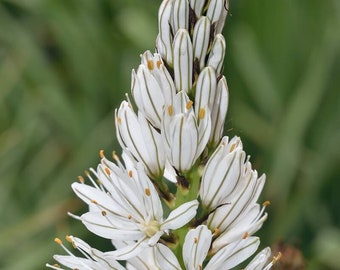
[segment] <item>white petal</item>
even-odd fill
[[[248,238],[237,241],[225,247],[217,252],[211,259],[205,269],[206,270],[210,270],[221,269],[225,270],[230,269],[236,266],[250,257],[257,249],[260,243],[259,238],[255,237],[248,237]]]
[[[193,201],[188,202],[181,205],[170,213],[168,217],[161,225],[161,230],[165,231],[166,230],[170,229],[174,230],[179,228],[183,226],[189,222],[194,216],[195,218],[197,208],[199,204],[197,200],[193,200]]]
[[[210,245],[212,238],[212,233],[205,225],[201,225],[196,228],[189,231],[186,236],[183,246],[183,259],[187,270],[191,270],[202,269],[204,259],[206,258]]]
[[[193,57],[193,50],[191,41],[190,36],[187,30],[183,29],[179,29],[174,38],[173,45],[174,59],[173,64],[175,84],[177,91],[181,91],[190,92],[192,85],[192,79]]]
[[[209,43],[210,41],[210,32],[211,26],[210,21],[207,17],[203,16],[196,22],[194,29],[193,36],[193,41],[194,57],[198,59],[199,61],[199,66],[201,70],[205,65],[205,61]]]
[[[172,7],[173,0],[164,0],[161,4],[159,9],[158,16],[159,34],[157,38],[157,47],[158,51],[161,55],[167,62],[170,66],[171,65],[173,61],[172,46],[172,36],[171,32],[170,23]]]
[[[162,244],[157,244],[156,248],[156,255],[157,261],[160,267],[160,269],[173,270],[182,270],[176,257],[170,249],[166,246]]]
[[[187,0],[175,0],[173,1],[172,10],[172,27],[173,33],[175,33],[180,29],[188,29],[189,17],[189,5]]]
[[[266,270],[270,269],[270,265],[266,265],[268,266],[268,268],[264,266],[268,263],[268,262],[271,255],[271,249],[268,247],[267,247],[262,250],[262,251],[258,253],[246,267],[244,270]]]
[[[226,48],[226,44],[224,36],[221,34],[217,34],[215,37],[209,56],[207,63],[207,65],[213,67],[216,71],[217,74],[220,74],[222,69],[225,55]]]

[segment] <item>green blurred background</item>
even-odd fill
[[[0,2],[0,247],[0,270],[23,270],[44,269],[45,262],[52,262],[52,254],[64,252],[53,242],[53,238],[71,234],[83,237],[96,246],[105,248],[106,242],[95,244],[97,238],[91,238],[80,224],[67,216],[66,211],[79,212],[84,205],[71,193],[70,185],[85,169],[99,162],[98,150],[103,149],[108,153],[114,150],[121,152],[114,135],[113,112],[129,90],[131,69],[138,66],[140,53],[148,49],[153,50],[157,29],[157,13],[160,0],[22,0],[5,1]],[[226,26],[227,53],[224,72],[227,77],[230,90],[230,106],[226,126],[226,135],[240,135],[257,171],[267,173],[267,184],[261,200],[270,200],[272,204],[268,209],[270,216],[261,233],[263,246],[281,241],[301,250],[307,261],[307,269],[340,269],[340,88],[340,0],[334,0],[231,0],[231,13]]]

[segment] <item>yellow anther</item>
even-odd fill
[[[168,112],[169,116],[172,116],[173,114],[173,108],[171,104],[169,107],[168,105]]]
[[[106,156],[104,154],[104,150],[100,150],[99,153],[100,158],[102,159]]]
[[[55,237],[54,242],[60,245],[62,245],[62,240],[58,238],[56,238]]]
[[[219,232],[219,228],[217,226],[214,230],[213,234],[216,236]]]
[[[86,176],[89,176],[90,174],[90,172],[86,170],[84,172]]]
[[[145,188],[145,193],[148,197],[149,195],[150,197],[151,193],[149,188]]]
[[[201,264],[200,266],[199,264],[199,270],[202,270],[203,269]]]
[[[119,156],[117,155],[115,151],[113,151],[112,154],[113,159],[116,159],[114,160],[119,161]]]
[[[83,177],[81,176],[79,176],[77,177],[80,183],[84,183],[85,181]]]
[[[91,203],[96,204],[97,204],[99,203],[95,200],[91,200]]]
[[[230,148],[230,152],[231,152],[235,149],[236,145],[237,144],[232,144]]]
[[[162,63],[162,62],[163,61],[159,60],[156,62],[157,68],[161,68],[160,67]]]
[[[67,242],[72,243],[73,242],[71,237],[68,235],[66,235],[65,238]]]
[[[152,60],[148,60],[147,62],[147,66],[149,70],[153,70],[154,68],[154,62]]]
[[[133,176],[133,174],[132,170],[129,170],[128,172],[128,176],[131,177]]]
[[[111,174],[110,169],[107,167],[105,167],[105,171],[109,176]]]
[[[121,124],[122,120],[120,117],[117,117],[117,120],[118,124]]]
[[[129,219],[133,218],[132,217],[130,214],[126,217]]]
[[[272,264],[278,263],[276,262],[280,260],[282,256],[281,252],[278,252],[277,256],[273,256],[272,262],[274,263]]]
[[[107,214],[107,212],[103,210],[102,213],[101,211],[102,216],[106,216]]]
[[[246,239],[249,235],[249,233],[247,232],[245,232],[242,238],[242,239]]]
[[[188,109],[188,110],[192,107],[193,103],[191,100],[186,104],[186,109]]]
[[[198,242],[198,238],[196,237],[194,237],[194,243],[197,244]]]
[[[265,207],[269,206],[271,204],[270,201],[266,200],[268,201],[263,202],[262,206],[263,205]]]
[[[199,115],[198,113],[199,119],[203,119],[205,115],[205,109],[203,108],[202,107],[199,111]]]

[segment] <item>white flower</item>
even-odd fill
[[[174,100],[174,104],[167,107],[163,121],[161,133],[167,150],[167,157],[171,165],[175,167],[179,172],[184,172],[190,169],[203,151],[209,139],[211,127],[211,121],[208,108],[201,108],[197,118],[192,107],[192,103],[189,99],[185,92],[181,91],[176,96]]]
[[[143,163],[149,176],[155,179],[162,177],[165,165],[165,155],[164,148],[161,141],[161,136],[158,132],[145,118],[142,113],[138,112],[138,117],[135,113],[128,102],[122,101],[120,108],[116,112],[116,132],[118,140],[121,146],[126,152],[131,154],[136,160]]]
[[[132,73],[131,91],[138,109],[150,122],[156,128],[160,129],[164,108],[165,104],[171,103],[176,92],[174,83],[169,73],[164,65],[162,58],[159,54],[153,54],[149,51],[146,51],[141,57],[141,63],[138,68],[137,71],[133,70]]]
[[[191,91],[192,85],[193,61],[193,49],[191,39],[189,33],[186,29],[179,29],[176,34],[174,38],[173,45],[173,60],[174,78],[175,84],[177,91],[184,91],[187,93]]]
[[[112,252],[112,256],[118,259],[125,259],[130,258],[136,255],[146,247],[155,245],[161,236],[169,230],[174,230],[180,228],[188,222],[195,216],[198,203],[196,200],[183,204],[171,212],[166,220],[163,217],[163,208],[158,194],[153,184],[147,176],[142,165],[138,164],[136,169],[125,171],[103,157],[101,164],[98,167],[96,173],[93,169],[92,171],[99,180],[101,185],[94,187],[81,183],[73,183],[72,187],[77,196],[89,205],[89,211],[79,217],[70,215],[81,220],[88,230],[104,238],[116,240],[132,241],[132,244]]]
[[[55,242],[62,246],[68,255],[54,255],[53,258],[61,264],[71,269],[88,270],[125,270],[125,268],[110,256],[107,256],[107,253],[104,253],[96,249],[90,247],[87,243],[80,239],[72,236],[67,236],[66,240],[71,243],[73,247],[82,253],[85,257],[77,257],[70,251],[65,247],[60,239],[56,238]],[[46,264],[47,267],[58,270],[62,270],[61,266],[54,264],[55,265]]]
[[[186,270],[198,270],[202,269],[206,270],[227,269],[231,269],[250,257],[256,250],[259,244],[259,239],[256,237],[250,237],[236,241],[223,248],[213,255],[210,260],[207,256],[212,240],[212,234],[208,228],[204,225],[201,225],[196,228],[189,231],[186,235],[182,251],[184,264]],[[159,244],[158,243],[156,256],[161,269],[174,270],[180,270],[181,268],[179,262],[170,249],[163,245]],[[204,263],[207,266],[203,267]]]

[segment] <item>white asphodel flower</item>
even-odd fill
[[[192,107],[193,103],[188,97],[184,91],[177,93],[174,99],[174,103],[169,105],[164,113],[164,117],[161,130],[168,160],[172,166],[174,166],[179,172],[184,172],[190,169],[203,151],[210,137],[211,125],[210,113],[207,107],[203,108],[202,107],[198,113],[198,117],[195,116],[194,108]]]
[[[196,269],[213,270],[222,269],[224,270],[231,269],[250,257],[256,250],[259,244],[259,239],[256,237],[248,237],[234,242],[218,251],[209,258],[206,266],[204,263],[207,258],[207,255],[209,251],[213,237],[213,235],[209,229],[204,225],[201,225],[196,228],[189,231],[185,238],[182,251],[185,270],[198,270]],[[158,244],[156,250],[157,259],[161,269],[174,270],[182,270],[181,266],[176,257],[169,248],[161,244]]]
[[[136,71],[132,71],[131,91],[135,102],[139,110],[155,128],[160,129],[165,104],[168,104],[173,102],[174,95],[176,94],[175,86],[170,74],[164,65],[164,63],[160,55],[156,53],[152,54],[150,51],[146,51],[141,57],[141,63]]]
[[[118,141],[125,152],[130,154],[135,160],[143,163],[149,176],[155,179],[162,177],[163,175],[165,164],[165,151],[162,143],[161,134],[151,125],[140,111],[136,114],[129,103],[125,101],[123,101],[120,107],[116,112],[115,118],[116,124],[116,132]]]
[[[89,205],[89,211],[79,217],[72,214],[70,215],[82,221],[88,230],[104,238],[118,240],[130,241],[131,244],[112,252],[112,256],[117,259],[126,259],[135,256],[146,247],[155,245],[161,236],[170,230],[175,230],[181,227],[187,223],[195,216],[198,205],[197,199],[181,205],[170,213],[166,219],[163,216],[163,210],[160,198],[153,184],[146,174],[142,165],[138,164],[136,169],[124,170],[103,157],[101,164],[98,165],[97,171],[92,170],[92,172],[98,179],[100,183],[94,187],[81,183],[73,183],[72,187],[77,196]]]
[[[245,154],[242,148],[242,144],[239,138],[235,137],[229,142],[228,137],[224,137],[218,148],[217,148],[208,161],[203,173],[200,191],[203,207],[210,213],[207,220],[208,227],[215,232],[216,238],[213,244],[213,250],[217,250],[244,236],[252,235],[260,229],[267,216],[264,212],[265,208],[269,203],[265,202],[262,208],[256,202],[261,192],[265,182],[265,175],[258,178],[257,172],[251,168],[251,163],[245,159]]]
[[[65,250],[68,255],[54,255],[53,258],[61,264],[66,267],[71,269],[88,270],[125,270],[125,268],[110,256],[107,256],[105,252],[102,252],[89,246],[86,242],[76,237],[70,236],[66,236],[66,240],[72,244],[73,248],[78,250],[84,257],[78,257],[73,254],[70,250],[65,247],[60,239],[56,238],[55,241],[58,244]],[[46,263],[46,266],[52,269],[59,270],[63,270],[64,268],[57,264],[51,265]]]

